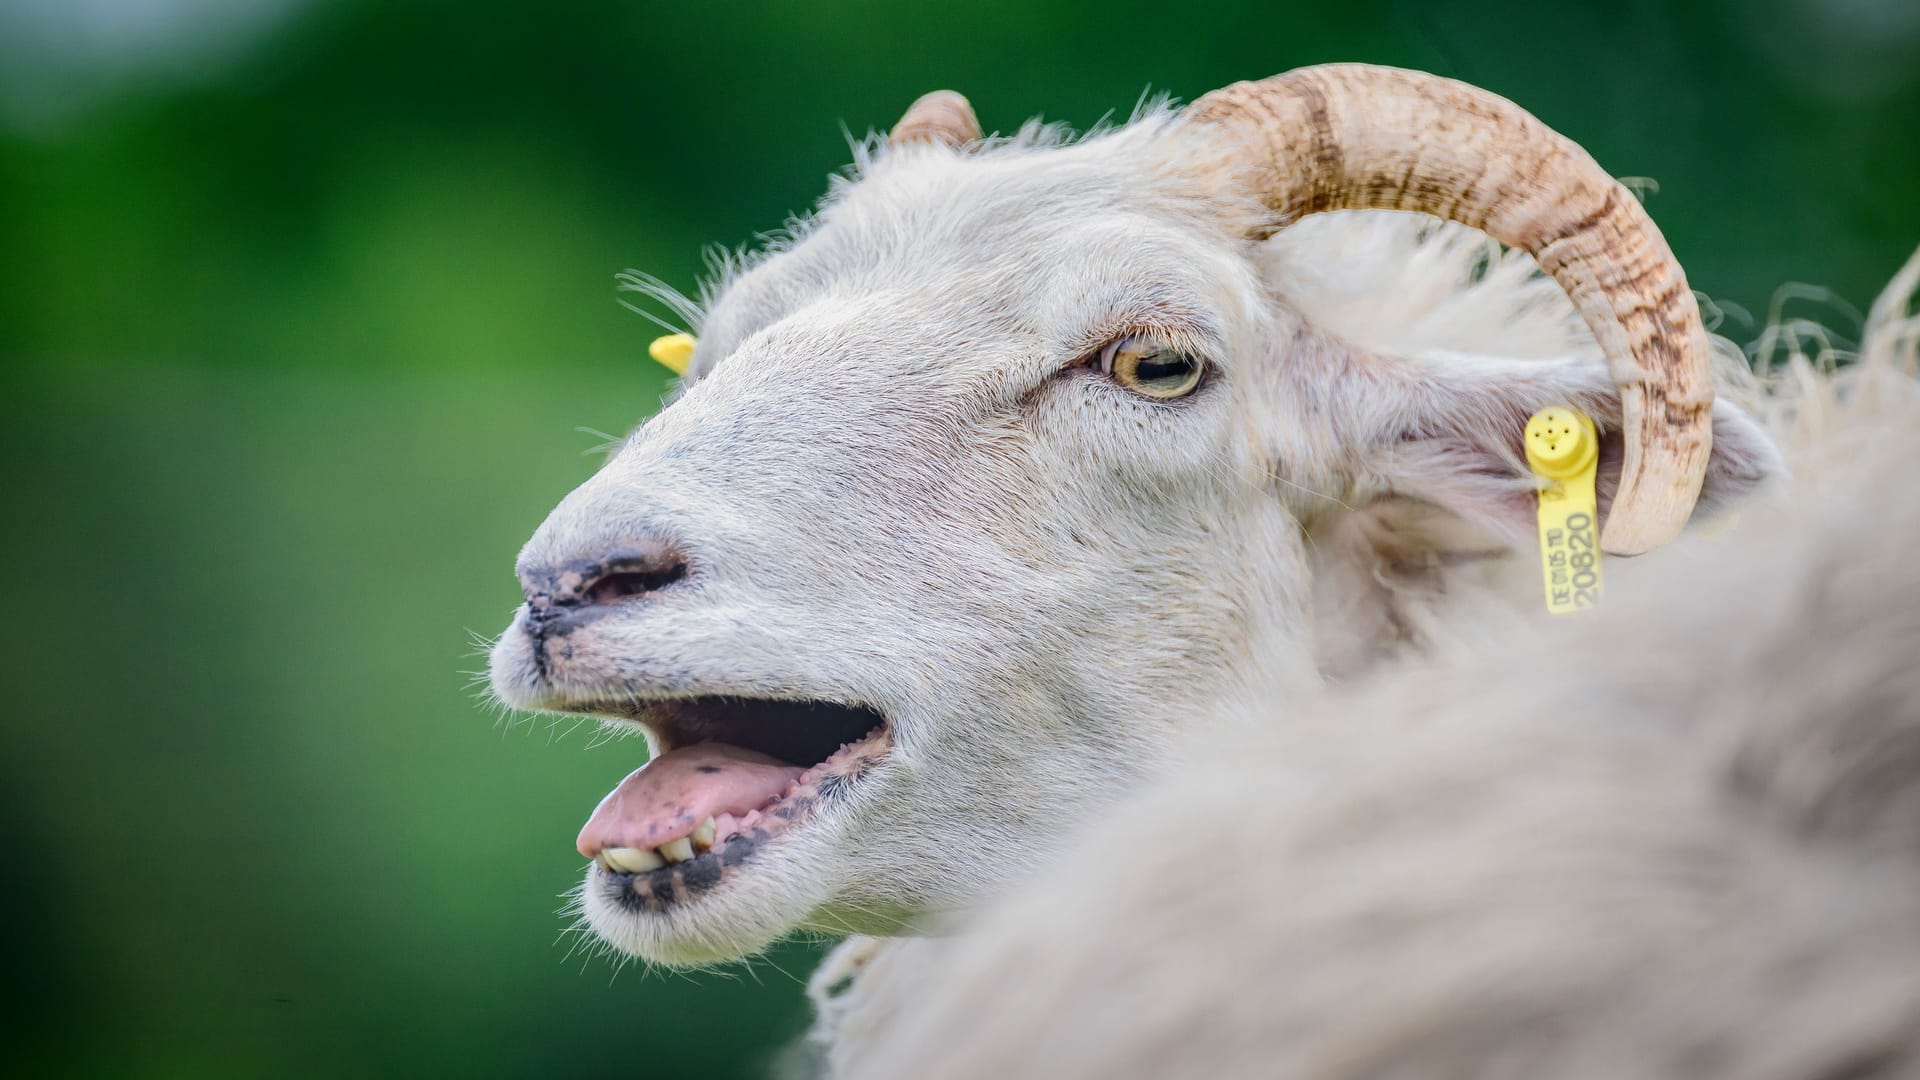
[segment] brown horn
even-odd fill
[[[980,139],[982,134],[978,121],[968,100],[959,93],[949,90],[937,90],[922,96],[911,105],[889,135],[889,145],[897,146],[916,141],[938,142],[960,150]]]
[[[1625,453],[1621,482],[1601,542],[1611,554],[1639,554],[1669,541],[1684,528],[1702,485],[1711,448],[1712,383],[1707,340],[1694,296],[1666,241],[1636,199],[1580,148],[1505,98],[1452,80],[1405,70],[1356,63],[1303,68],[1256,82],[1242,82],[1206,95],[1186,110],[1187,118],[1226,129],[1252,152],[1259,191],[1281,227],[1309,214],[1340,209],[1416,210],[1468,225],[1533,256],[1569,295],[1599,342],[1622,400]]]

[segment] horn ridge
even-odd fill
[[[1255,234],[1266,235],[1309,214],[1348,208],[1421,211],[1480,229],[1505,244],[1525,250],[1562,286],[1596,336],[1622,400],[1625,457],[1619,489],[1603,534],[1603,548],[1614,554],[1638,554],[1667,542],[1683,529],[1700,492],[1711,448],[1712,381],[1706,333],[1683,271],[1660,232],[1636,199],[1577,145],[1503,97],[1431,74],[1363,64],[1330,64],[1231,85],[1201,98],[1186,110],[1185,120],[1218,128],[1245,147],[1253,183],[1275,217]]]

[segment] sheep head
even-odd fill
[[[1272,708],[1321,677],[1315,539],[1383,500],[1417,499],[1503,545],[1529,543],[1531,487],[1517,464],[1521,426],[1536,407],[1571,401],[1618,435],[1602,487],[1621,490],[1606,535],[1614,550],[1639,551],[1671,536],[1695,504],[1756,482],[1775,460],[1752,424],[1712,400],[1704,332],[1683,276],[1650,220],[1584,153],[1502,99],[1433,76],[1343,64],[1241,85],[1072,144],[1032,136],[984,143],[966,100],[946,91],[923,98],[804,228],[722,284],[706,312],[682,393],[552,512],[519,558],[527,600],[491,657],[495,692],[518,708],[597,714],[645,729],[657,758],[607,796],[581,835],[586,920],[617,948],[666,963],[699,963],[752,952],[795,927],[890,934],[977,902],[1036,864],[1223,700],[1258,700]],[[1284,229],[1306,213],[1349,208],[1415,209],[1453,218],[1532,252],[1570,294],[1599,343],[1545,358],[1374,348],[1302,314]]]

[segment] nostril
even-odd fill
[[[604,573],[591,583],[585,591],[584,601],[589,604],[607,604],[628,597],[653,593],[686,577],[687,568],[684,561],[675,561],[670,564],[655,568],[629,569],[616,569]]]
[[[522,567],[520,574],[531,618],[544,625],[558,625],[569,617],[569,613],[654,593],[687,578],[691,572],[689,560],[677,544],[660,539],[628,544],[601,557],[568,563]]]

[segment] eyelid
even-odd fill
[[[1161,282],[1141,281],[1092,300],[1095,313],[1064,346],[1063,352],[1093,367],[1111,346],[1128,337],[1145,338],[1158,345],[1165,345],[1214,367],[1225,350],[1225,328],[1198,295],[1179,285]]]
[[[1121,345],[1136,341],[1142,341],[1152,346],[1179,349],[1178,345],[1165,336],[1148,331],[1135,330],[1122,333],[1111,338],[1088,358],[1103,375],[1111,376],[1113,357]]]
[[[1120,346],[1129,342],[1141,342],[1151,348],[1163,348],[1171,350],[1198,363],[1202,368],[1211,370],[1219,367],[1213,358],[1215,351],[1203,342],[1193,340],[1193,335],[1169,333],[1147,329],[1130,331],[1114,336],[1074,366],[1090,366],[1104,375],[1112,376],[1112,359]]]

